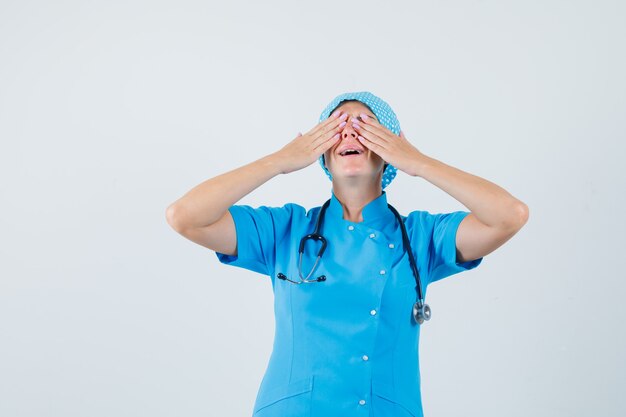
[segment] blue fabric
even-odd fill
[[[236,227],[238,252],[236,257],[216,252],[218,260],[225,264],[247,269],[270,277],[274,295],[275,335],[273,350],[254,405],[253,417],[289,417],[293,416],[330,417],[364,416],[371,417],[422,417],[418,349],[420,326],[412,321],[412,308],[417,296],[415,280],[403,247],[400,225],[387,205],[387,196],[384,192],[362,209],[363,222],[344,221],[342,205],[332,192],[321,232],[328,241],[327,249],[311,278],[326,275],[327,281],[298,285],[276,278],[280,271],[293,280],[298,280],[298,249],[302,236],[312,232],[321,207],[309,209],[292,203],[279,207],[236,205],[229,208]],[[414,211],[403,217],[421,278],[424,294],[429,284],[451,275],[475,268],[483,258],[463,263],[456,263],[456,234],[459,224],[469,212],[462,211],[434,214],[424,211]],[[302,268],[303,276],[307,276],[315,261],[319,244],[309,239],[305,247]],[[434,320],[437,316],[437,306],[434,306]]]
[[[334,98],[326,107],[322,112],[319,119],[320,122],[328,118],[335,108],[344,100],[357,100],[368,106],[378,119],[380,124],[384,126],[396,135],[400,133],[400,125],[395,113],[388,103],[370,92],[364,91],[359,92],[349,92],[341,94]],[[383,173],[381,181],[383,190],[394,179],[397,173],[397,168],[390,164],[388,164]],[[324,155],[319,156],[319,162],[322,168],[331,181],[333,177],[324,164]]]

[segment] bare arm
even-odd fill
[[[515,235],[529,219],[529,209],[527,205],[513,196],[501,187],[483,178],[466,172],[423,154],[420,158],[415,159],[417,175],[437,186],[466,206],[471,212],[460,224],[456,235],[457,257],[457,262],[464,262],[480,258],[494,251]]]
[[[529,210],[526,204],[514,197],[504,189],[489,181],[446,164],[424,154],[408,141],[402,131],[398,136],[373,119],[362,114],[362,121],[353,120],[353,124],[359,133],[361,142],[388,162],[411,175],[421,177],[438,187],[463,204],[472,212],[460,222],[456,236],[457,262],[464,262],[485,256],[501,246],[521,229],[528,219]]]
[[[169,225],[180,234],[200,245],[225,254],[237,255],[236,229],[231,215],[228,209],[242,198],[278,174],[291,172],[308,166],[327,150],[336,143],[339,137],[338,133],[345,123],[341,117],[336,113],[313,128],[310,132],[297,137],[280,150],[253,162],[207,180],[193,188],[166,209],[166,218]]]
[[[200,245],[219,252],[233,255],[237,255],[236,234],[234,222],[228,208],[245,196],[281,172],[277,159],[280,155],[273,153],[253,162],[207,180],[193,188],[166,209],[166,218],[171,227],[180,234]]]
[[[168,207],[166,214],[168,223],[177,231],[184,228],[196,228],[208,226],[220,220],[230,206],[281,172],[276,153],[261,158],[253,162],[207,180],[196,186]]]

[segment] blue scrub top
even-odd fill
[[[291,203],[279,207],[236,205],[229,208],[236,227],[238,256],[215,252],[220,262],[254,271],[270,277],[274,294],[275,332],[273,350],[254,405],[253,417],[350,417],[422,417],[418,348],[420,328],[412,319],[412,307],[417,298],[416,283],[403,247],[401,228],[387,204],[386,191],[381,194],[362,209],[363,222],[357,223],[343,219],[343,208],[333,191],[320,232],[327,240],[327,247],[310,280],[324,274],[327,281],[299,285],[277,278],[279,271],[294,281],[298,279],[298,248],[302,237],[313,232],[321,206],[310,209]],[[428,284],[479,265],[483,258],[461,263],[456,262],[456,230],[468,211],[436,214],[418,210],[402,216],[417,264],[425,298]],[[314,265],[320,243],[307,239],[302,264],[302,273],[305,278]]]

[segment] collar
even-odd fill
[[[380,220],[384,222],[394,221],[395,217],[388,205],[387,201],[386,192],[383,190],[381,195],[365,205],[362,210],[363,223],[371,224]],[[326,211],[329,216],[335,219],[347,221],[343,219],[344,210],[342,204],[331,190],[331,201]]]

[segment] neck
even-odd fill
[[[363,222],[362,209],[369,203],[382,195],[382,186],[379,181],[377,186],[370,185],[365,187],[344,187],[339,183],[333,182],[333,193],[342,206],[344,214],[343,215],[344,220],[355,222]]]

